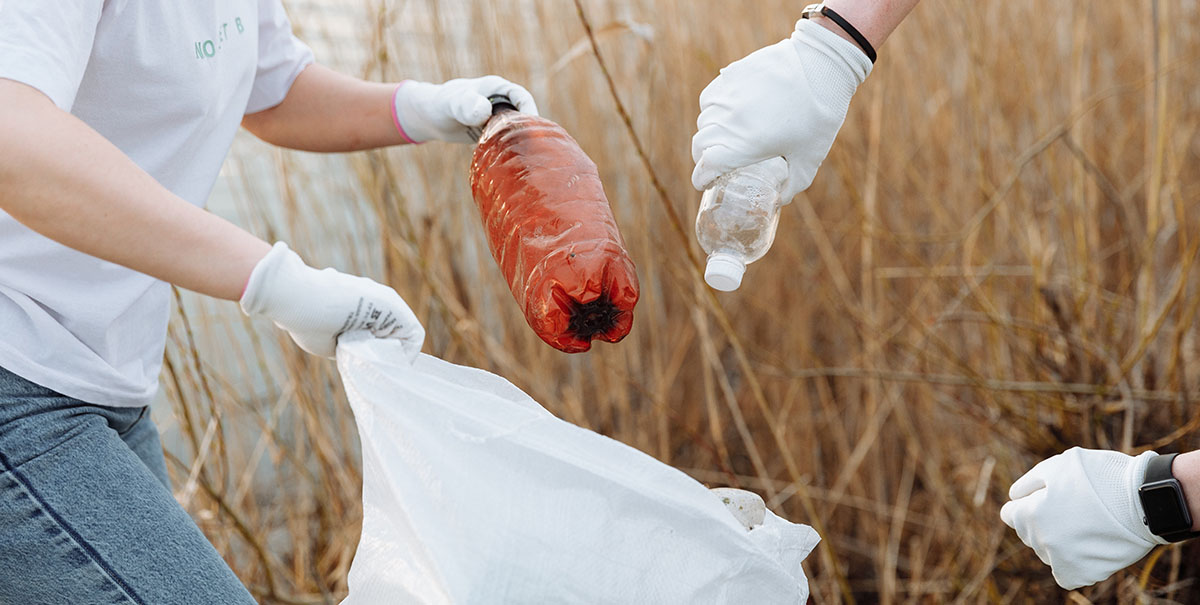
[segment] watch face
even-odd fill
[[[1179,484],[1176,480],[1171,479],[1143,485],[1139,490],[1139,494],[1151,533],[1159,535],[1189,530],[1191,526],[1191,520],[1186,508]]]

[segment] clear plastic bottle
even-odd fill
[[[696,222],[696,232],[698,240],[705,252],[709,254],[705,272],[705,281],[713,288],[723,291],[734,291],[740,286],[746,265],[762,258],[773,243],[778,223],[780,209],[786,200],[781,200],[780,190],[788,174],[786,161],[781,157],[775,157],[734,171],[717,179],[703,194]]]

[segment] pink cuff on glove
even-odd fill
[[[395,126],[398,132],[407,143],[412,144],[420,144],[409,137],[402,127],[398,116],[396,98],[401,87],[409,81],[405,80],[397,85],[393,93],[391,107],[391,115]]]

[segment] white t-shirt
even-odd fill
[[[0,0],[0,77],[28,84],[91,126],[169,190],[193,204],[203,207],[243,116],[275,106],[283,100],[297,75],[313,60],[310,50],[295,38],[279,0]],[[114,406],[139,406],[149,404],[157,389],[170,311],[170,286],[151,277],[73,250],[31,231],[0,210],[0,366],[35,383],[89,403]]]

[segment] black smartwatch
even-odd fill
[[[1142,522],[1149,527],[1150,532],[1170,542],[1178,542],[1200,536],[1200,532],[1191,531],[1193,521],[1180,483],[1173,475],[1171,467],[1177,454],[1155,456],[1148,464],[1143,482],[1138,492],[1145,516]]]

